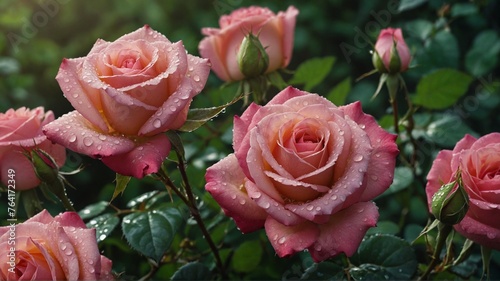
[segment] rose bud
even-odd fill
[[[267,70],[269,63],[269,58],[267,54],[258,37],[253,35],[254,34],[250,33],[242,39],[242,43],[240,47],[237,55],[237,59],[240,71],[248,78],[258,76],[262,74]]]
[[[411,59],[410,51],[403,38],[401,29],[388,28],[381,30],[375,45],[375,51],[373,52],[372,61],[374,66],[379,72],[392,74],[404,72],[408,69]]]
[[[465,216],[468,210],[469,206],[469,200],[468,196],[459,180],[440,186],[442,187],[436,192],[432,198],[431,209],[434,216],[440,221],[445,224],[452,225],[459,223]]]

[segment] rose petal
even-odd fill
[[[62,116],[56,120],[44,126],[43,130],[48,139],[72,150],[76,152],[88,155],[94,157],[102,157],[125,153],[136,147],[133,141],[123,136],[113,135],[109,135],[101,133],[86,120],[78,111],[73,111]]]
[[[115,280],[115,279],[111,272],[112,270],[112,261],[105,257],[101,255],[100,258],[100,263],[101,267],[100,274],[99,272],[96,276],[96,280]]]
[[[289,6],[286,12],[278,12],[278,17],[282,18],[283,24],[283,33],[282,31],[283,37],[283,67],[286,67],[289,63],[291,59],[292,55],[294,38],[294,33],[296,21],[296,18],[299,12],[294,6]]]
[[[224,81],[231,81],[230,75],[228,71],[224,66],[224,59],[222,55],[218,51],[217,44],[217,40],[215,36],[211,36],[203,38],[200,42],[198,48],[201,56],[205,58],[210,58],[212,65],[212,69],[219,78]],[[218,29],[203,29],[203,35],[215,35],[215,33],[219,31]],[[208,30],[210,30],[212,34],[208,34]]]
[[[167,43],[171,43],[164,35],[154,30],[148,25],[145,25],[141,28],[140,28],[133,32],[126,34],[122,36],[116,40],[114,41],[129,41],[138,40],[142,39],[147,41],[152,42],[162,41]]]
[[[17,172],[15,179],[15,186],[16,190],[26,190],[31,189],[39,185],[40,181],[34,172],[32,164],[29,160],[23,153],[26,151],[18,147],[18,149],[13,149],[6,151],[1,159],[0,166],[0,173],[3,184],[6,186],[8,185],[8,180],[11,179],[7,176],[9,170],[12,169]]]
[[[490,226],[485,224],[481,221],[475,219],[467,215],[459,224],[454,225],[455,230],[464,236],[483,246],[496,250],[500,250],[500,229],[497,225],[495,226]]]
[[[101,159],[103,163],[109,167],[114,171],[125,176],[132,176],[140,179],[147,175],[158,172],[161,166],[161,165],[168,155],[171,147],[170,142],[167,136],[163,134],[159,134],[150,138],[149,138],[143,142],[136,145],[136,147],[130,151],[122,154],[117,154],[104,157]]]
[[[371,200],[385,191],[389,187],[393,180],[393,173],[396,161],[396,157],[399,151],[395,142],[397,136],[389,133],[380,127],[372,115],[365,114],[362,110],[360,101],[344,106],[340,107],[346,115],[363,128],[369,137],[372,148],[372,156],[365,175],[366,187],[360,201],[366,201]]]
[[[308,249],[316,263],[337,255],[341,253],[345,253],[349,257],[353,255],[359,246],[368,229],[376,225],[379,216],[378,209],[373,202],[360,202],[332,215],[328,223],[319,225],[320,233],[318,238],[312,246]]]
[[[253,201],[249,197],[246,192],[245,185],[246,178],[242,171],[239,167],[236,158],[234,154],[230,154],[225,158],[221,160],[207,169],[205,177],[207,183],[204,188],[210,193],[223,209],[226,215],[232,217],[240,230],[244,233],[252,232],[263,227],[267,214]]]
[[[275,220],[271,217],[268,217],[265,223],[265,227],[266,233],[272,245],[279,257],[285,257],[310,247],[318,238],[319,234],[319,230],[318,226],[310,222],[304,222],[300,224],[292,226],[286,226]]]
[[[78,68],[79,70],[83,64],[84,58],[80,58],[76,59],[63,59],[56,78],[64,95],[75,109],[83,114],[83,116],[102,131],[107,133],[108,127],[103,117],[100,113],[101,103],[99,97],[99,93],[98,89],[92,88],[87,85],[87,81],[80,81]]]

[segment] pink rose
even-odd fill
[[[65,96],[76,110],[65,115],[45,127],[44,131],[48,138],[74,151],[102,159],[105,164],[118,173],[139,178],[157,171],[170,150],[170,144],[163,132],[181,127],[186,120],[189,107],[192,100],[204,87],[210,70],[208,60],[187,54],[182,42],[171,43],[168,39],[148,26],[143,27],[112,42],[98,40],[86,57],[63,60],[56,78]]]
[[[15,173],[15,190],[25,190],[37,187],[40,183],[29,160],[23,153],[31,151],[34,148],[38,148],[46,152],[51,155],[60,167],[64,164],[66,157],[66,152],[63,146],[52,144],[42,132],[42,126],[54,120],[54,115],[52,111],[44,112],[44,107],[39,107],[32,110],[23,107],[16,110],[10,109],[5,113],[0,113],[0,180],[5,186],[9,186],[9,170],[12,169]]]
[[[219,78],[225,81],[238,81],[243,79],[244,77],[239,68],[237,60],[237,54],[244,36],[251,32],[255,35],[257,35],[269,58],[269,64],[266,72],[271,72],[280,68],[284,68],[289,64],[292,54],[295,24],[298,11],[295,7],[291,6],[284,12],[280,12],[276,15],[270,9],[254,6],[246,8],[241,8],[234,11],[229,15],[223,15],[219,20],[220,28],[202,28],[202,34],[208,36],[199,43],[199,51],[202,57],[209,58],[212,65],[213,70]]]
[[[383,64],[382,66],[378,66],[374,59],[375,66],[379,71],[392,73],[399,72],[403,72],[407,70],[410,64],[411,60],[411,56],[410,51],[404,40],[401,29],[388,28],[381,30],[375,45],[375,50],[379,58]],[[396,53],[393,53],[393,47],[395,47]]]
[[[100,255],[96,240],[96,229],[87,229],[81,218],[75,212],[65,212],[53,218],[45,209],[43,211],[21,224],[0,227],[0,280],[114,280],[111,271],[112,262],[104,256]]]
[[[431,202],[432,197],[442,185],[455,180],[456,171],[460,169],[463,185],[469,197],[469,208],[463,220],[454,226],[455,230],[464,236],[479,244],[493,249],[500,250],[500,222],[498,218],[500,213],[500,133],[492,133],[477,139],[468,135],[458,142],[453,150],[441,150],[435,159],[427,178],[426,190],[428,202]]]
[[[234,119],[233,147],[236,151],[209,168],[206,174],[206,188],[220,205],[227,215],[232,217],[242,232],[249,232],[263,227],[278,255],[282,258],[307,248],[315,261],[321,261],[344,252],[348,257],[355,252],[367,230],[376,224],[379,210],[371,200],[388,188],[392,181],[396,158],[398,151],[395,141],[396,136],[388,133],[379,126],[372,116],[363,113],[359,102],[339,107],[322,97],[289,87],[279,93],[265,106],[251,104],[241,116]]]

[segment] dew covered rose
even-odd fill
[[[76,212],[65,212],[53,218],[45,209],[23,223],[7,226],[0,227],[0,280],[114,280],[111,272],[112,262],[100,254],[97,245],[95,229],[88,229]],[[9,243],[9,241],[15,241],[15,244]],[[14,235],[15,239],[9,239]],[[16,258],[12,258],[12,252]]]
[[[32,165],[29,159],[23,154],[30,151],[36,147],[50,154],[60,167],[64,164],[66,157],[66,151],[63,146],[55,144],[48,140],[41,130],[43,126],[54,120],[54,115],[52,111],[45,112],[43,107],[39,107],[31,110],[23,107],[16,110],[10,109],[4,113],[0,113],[0,180],[6,186],[8,186],[9,176],[9,168],[14,171],[15,190],[27,190],[38,186],[40,182],[35,173]]]
[[[396,156],[398,151],[395,141],[396,136],[388,133],[380,128],[372,116],[363,113],[359,101],[339,108],[323,97],[288,87],[277,95],[264,107],[252,103],[240,117],[235,116],[233,142],[234,152],[209,168],[206,174],[206,188],[220,205],[227,215],[232,217],[242,232],[249,232],[263,227],[278,255],[282,258],[307,248],[315,261],[321,261],[344,252],[348,257],[355,252],[367,230],[376,224],[379,210],[371,200],[387,189],[392,182]]]
[[[493,249],[500,250],[500,223],[499,219],[500,213],[500,133],[492,133],[477,139],[473,136],[467,135],[457,143],[453,150],[443,150],[439,152],[428,174],[426,190],[428,202],[431,202],[432,197],[442,185],[454,181],[457,169],[460,169],[463,186],[469,197],[469,208],[463,220],[454,226],[455,230],[464,236],[479,244]]]
[[[298,11],[295,7],[291,6],[284,12],[279,12],[277,15],[267,8],[255,6],[237,9],[228,15],[223,15],[219,20],[220,28],[202,28],[202,34],[206,36],[199,44],[199,51],[202,57],[210,59],[212,65],[212,69],[219,78],[225,81],[238,81],[243,79],[244,77],[239,68],[237,60],[237,54],[244,38],[250,31],[258,37],[269,58],[269,64],[266,72],[271,72],[280,68],[284,68],[289,64],[292,55],[296,18]]]
[[[191,100],[204,88],[210,69],[208,60],[187,54],[181,41],[172,44],[166,37],[146,26],[125,35],[112,42],[98,40],[86,57],[63,60],[56,78],[65,96],[76,110],[63,116],[44,128],[48,138],[77,152],[99,158],[112,169],[121,174],[139,178],[158,171],[160,165],[170,150],[170,144],[163,132],[181,127],[186,120]]]

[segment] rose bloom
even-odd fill
[[[388,28],[386,29],[382,29],[379,35],[375,45],[375,50],[380,58],[386,70],[381,72],[403,72],[407,70],[410,64],[411,60],[411,56],[410,51],[403,37],[401,29]],[[399,56],[399,63],[394,64],[397,66],[399,65],[398,69],[391,69],[391,56]],[[394,44],[397,54],[392,54]]]
[[[269,58],[269,64],[266,72],[271,72],[280,68],[284,68],[289,64],[292,55],[296,18],[298,11],[295,7],[291,6],[284,12],[280,12],[276,15],[270,9],[254,6],[246,8],[241,8],[234,11],[229,15],[223,15],[219,20],[220,28],[202,28],[202,34],[206,36],[199,44],[199,51],[202,57],[209,58],[212,65],[212,69],[221,80],[228,81],[238,81],[243,79],[244,77],[239,68],[237,60],[237,55],[244,36],[251,32],[258,37]]]
[[[65,212],[53,218],[45,209],[23,223],[9,226],[0,227],[0,280],[114,280],[111,272],[112,262],[100,254],[97,246],[95,229],[88,229],[76,212]]]
[[[48,138],[76,152],[99,158],[108,166],[118,173],[139,178],[157,171],[170,150],[170,143],[163,132],[181,127],[186,120],[189,107],[193,97],[199,93],[205,85],[210,70],[209,61],[187,54],[182,42],[171,43],[168,39],[148,26],[144,27],[125,35],[112,42],[98,40],[86,57],[63,60],[56,78],[65,96],[76,110],[65,115],[43,128]]]
[[[467,238],[479,244],[493,249],[500,250],[500,223],[498,219],[500,212],[500,133],[492,133],[477,139],[468,135],[458,142],[453,150],[443,150],[439,152],[428,174],[426,190],[428,202],[431,202],[432,197],[442,185],[455,180],[456,170],[460,170],[463,186],[469,197],[469,208],[463,220],[454,226],[455,230]]]
[[[240,117],[235,116],[233,142],[234,152],[208,169],[206,175],[206,188],[221,206],[225,213],[233,218],[242,232],[250,232],[263,227],[278,255],[282,258],[307,248],[315,261],[321,261],[342,253],[350,256],[355,252],[367,230],[376,224],[379,215],[377,207],[371,200],[386,190],[392,182],[396,156],[398,151],[395,141],[396,136],[388,133],[379,126],[372,116],[363,113],[359,101],[339,108],[323,97],[289,87],[279,93],[265,106],[251,104]]]
[[[38,148],[46,152],[51,155],[60,167],[64,164],[66,157],[66,152],[64,147],[56,144],[52,144],[42,132],[42,127],[55,119],[52,111],[44,112],[44,107],[39,107],[32,110],[23,107],[16,110],[10,109],[4,113],[0,113],[0,180],[6,186],[15,181],[15,190],[27,190],[38,186],[40,182],[35,173],[32,165],[29,159],[22,153],[28,153],[34,148]],[[9,174],[9,169],[15,172]]]

